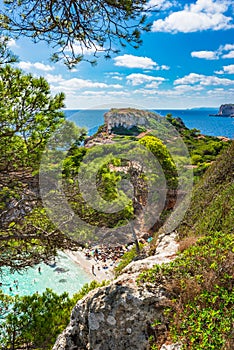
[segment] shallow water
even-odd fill
[[[30,295],[36,292],[42,293],[48,288],[52,289],[55,293],[60,294],[66,291],[72,296],[76,292],[86,283],[92,280],[91,276],[83,271],[83,270],[64,253],[60,252],[56,260],[55,264],[50,266],[46,264],[42,263],[21,273],[10,274],[8,269],[4,268],[4,273],[1,277],[2,286],[0,287],[4,293],[11,295],[19,294],[20,295]],[[40,267],[40,272],[38,271],[38,267]],[[17,284],[13,282],[17,280]],[[18,285],[18,290],[16,286],[16,285]]]

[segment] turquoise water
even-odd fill
[[[171,110],[159,109],[154,111],[159,114],[163,116],[170,113],[175,117],[180,117],[188,128],[195,128],[200,130],[202,134],[213,136],[223,136],[228,137],[234,139],[234,118],[214,117],[208,115],[218,113],[218,108],[202,109],[193,109]],[[100,125],[104,123],[103,115],[108,110],[65,110],[65,113],[69,120],[74,121],[77,125],[82,127],[86,126],[89,131],[89,135],[95,133]]]
[[[92,281],[91,275],[86,273],[64,253],[60,252],[58,256],[55,260],[55,264],[50,266],[44,263],[28,269],[22,273],[18,273],[10,274],[8,269],[5,268],[1,277],[2,287],[3,292],[9,295],[13,295],[17,294],[22,295],[30,295],[36,292],[42,293],[48,288],[52,289],[55,293],[60,294],[66,291],[72,296],[75,293],[86,283]],[[41,271],[37,271],[39,266]],[[17,284],[13,282],[17,280]],[[18,285],[18,289],[16,288],[16,284]]]

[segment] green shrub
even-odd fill
[[[134,245],[131,249],[130,251],[124,253],[124,254],[121,258],[120,262],[119,263],[115,268],[115,273],[116,277],[120,275],[123,270],[127,265],[133,261],[133,259],[137,257],[137,255],[136,246]],[[143,247],[143,244],[139,243],[140,249],[144,248]]]
[[[170,328],[175,340],[181,339],[183,344],[183,349],[209,350],[224,349],[226,350],[233,349],[234,341],[232,334],[233,329],[234,313],[233,304],[234,306],[234,290],[228,290],[219,286],[215,286],[213,291],[211,292],[204,291],[191,302],[186,305],[179,316],[180,318],[180,322],[174,318],[175,326]]]
[[[80,291],[74,294],[72,298],[72,301],[74,305],[86,295],[91,291],[99,287],[101,287],[105,286],[109,284],[109,281],[106,281],[98,282],[95,280],[91,281],[93,282],[87,283],[82,287]]]
[[[82,299],[87,293],[96,288],[104,286],[108,284],[107,280],[100,283],[93,281],[89,284],[85,284],[80,291],[70,298],[67,292],[60,295],[58,295],[48,288],[43,294],[34,293],[32,296],[18,296],[12,297],[5,295],[0,291],[0,297],[1,315],[4,315],[4,320],[1,320],[0,331],[0,349],[4,350],[19,349],[28,349],[47,350],[51,349],[56,340],[57,336],[62,332],[69,322],[72,308],[74,307],[78,300]]]
[[[165,291],[168,296],[167,308],[164,314],[165,319],[169,324],[169,339],[175,342],[183,342],[183,349],[198,350],[206,349],[211,350],[221,349],[230,350],[234,348],[234,336],[233,332],[234,312],[233,308],[234,296],[234,237],[233,233],[227,234],[221,232],[217,232],[199,239],[196,244],[192,245],[181,254],[172,263],[161,266],[157,265],[153,268],[144,272],[139,276],[138,283],[145,284],[146,289],[149,283],[154,284],[163,283]],[[158,345],[156,339],[154,344]]]

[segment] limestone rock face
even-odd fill
[[[125,268],[124,273],[117,279],[111,282],[110,285],[94,290],[77,303],[72,312],[70,324],[58,338],[52,350],[150,350],[148,339],[152,335],[157,338],[159,337],[162,344],[166,341],[167,325],[164,321],[163,312],[167,298],[162,284],[154,285],[151,284],[142,286],[136,283],[136,279],[141,271],[154,265],[164,263],[171,261],[175,254],[178,247],[175,241],[175,234],[160,236],[159,250],[155,256],[133,262]],[[160,321],[160,328],[155,329],[152,325],[156,320]],[[178,350],[178,347],[162,348],[169,349]]]
[[[147,340],[150,334],[150,325],[157,319],[161,320],[162,307],[159,307],[160,301],[163,297],[158,290],[157,294],[139,290],[141,289],[126,282],[126,285],[122,279],[118,283],[112,284],[108,287],[104,287],[94,291],[76,305],[72,312],[70,324],[62,335],[58,339],[53,349],[59,350],[72,349],[113,350],[138,349],[141,350],[148,349]]]
[[[234,104],[224,104],[220,106],[219,110],[218,115],[223,116],[227,116],[231,117],[232,115],[234,118]]]
[[[156,114],[152,112],[140,110],[129,108],[124,108],[122,109],[112,109],[106,113],[104,114],[105,123],[107,130],[108,133],[112,133],[111,132],[114,127],[119,127],[121,126],[127,128],[125,129],[129,129],[137,125],[138,126],[142,126],[147,127],[148,123],[147,119],[150,117],[156,118]]]

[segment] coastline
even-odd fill
[[[65,254],[76,263],[88,274],[89,274],[92,279],[92,280],[96,280],[97,282],[101,282],[105,280],[112,280],[114,277],[114,273],[113,271],[115,266],[114,266],[113,262],[109,259],[108,259],[106,264],[109,268],[104,269],[104,263],[98,260],[95,260],[93,256],[87,258],[84,251],[81,249],[77,251],[71,251],[69,250],[65,251]],[[92,273],[92,266],[94,266],[94,273]]]

